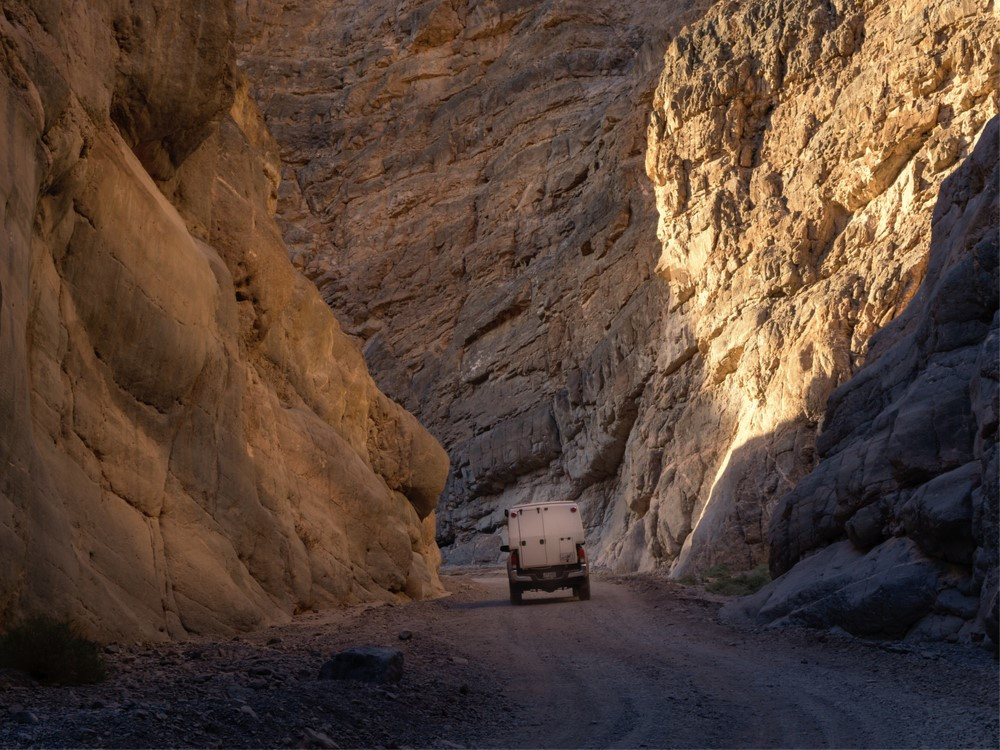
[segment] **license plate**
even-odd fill
[[[556,572],[544,572],[542,576],[544,580],[545,579],[552,579],[556,578]]]

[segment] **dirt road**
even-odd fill
[[[524,606],[511,606],[501,573],[455,570],[444,579],[453,595],[436,601],[308,614],[291,624],[232,641],[201,641],[167,646],[111,648],[111,678],[100,686],[46,689],[10,674],[0,674],[0,747],[490,747],[509,748],[837,747],[998,747],[998,673],[996,658],[984,649],[944,645],[873,644],[806,631],[742,633],[716,623],[719,601],[689,588],[649,577],[594,579],[592,600],[585,602],[560,594],[526,593]],[[318,668],[330,655],[350,645],[392,646],[404,652],[405,674],[399,684],[383,685],[317,680]]]
[[[716,624],[713,602],[685,596],[681,587],[633,580],[632,584],[596,581],[589,603],[553,594],[526,595],[526,605],[515,609],[507,604],[505,578],[477,576],[473,583],[483,587],[483,595],[468,602],[445,603],[454,631],[469,633],[470,652],[493,666],[519,710],[515,719],[484,741],[502,747],[979,747],[997,747],[997,669],[993,657],[950,649],[892,653],[853,640],[817,642],[814,634],[743,634]]]

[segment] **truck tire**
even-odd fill
[[[581,585],[576,588],[576,592],[577,596],[580,601],[585,601],[591,599],[591,592],[589,578],[585,583]]]
[[[522,605],[522,591],[513,584],[510,584],[510,601],[512,605]]]

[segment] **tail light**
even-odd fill
[[[583,545],[578,543],[576,546],[577,551],[578,561],[581,565],[586,562],[586,554]]]
[[[510,563],[512,568],[517,569],[519,568],[519,554],[517,550],[513,550],[510,555]]]

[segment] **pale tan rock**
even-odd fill
[[[698,436],[698,450],[711,468],[703,481],[676,497],[676,486],[650,499],[651,514],[666,504],[692,508],[691,533],[673,569],[680,576],[718,562],[743,567],[766,559],[767,522],[773,505],[813,464],[813,435],[824,414],[827,396],[865,361],[869,337],[905,308],[923,275],[929,248],[930,216],[942,179],[958,154],[967,154],[996,105],[995,17],[984,4],[871,3],[864,6],[816,3],[722,2],[671,44],[654,101],[645,166],[656,187],[663,249],[656,269],[686,302],[681,311],[697,342],[703,374],[690,383],[721,417],[710,435]],[[667,450],[681,460],[690,451],[676,438]]]
[[[346,603],[439,595],[440,555],[428,530],[447,470],[447,456],[413,418],[377,390],[354,343],[344,335],[312,284],[293,271],[273,218],[279,169],[273,146],[232,65],[232,9],[158,3],[125,15],[113,4],[29,4],[9,2],[0,21],[0,108],[8,125],[0,134],[0,216],[10,247],[0,271],[0,349],[7,364],[0,385],[0,625],[37,611],[74,619],[99,638],[157,638],[209,632],[230,632],[288,620],[295,610]]]

